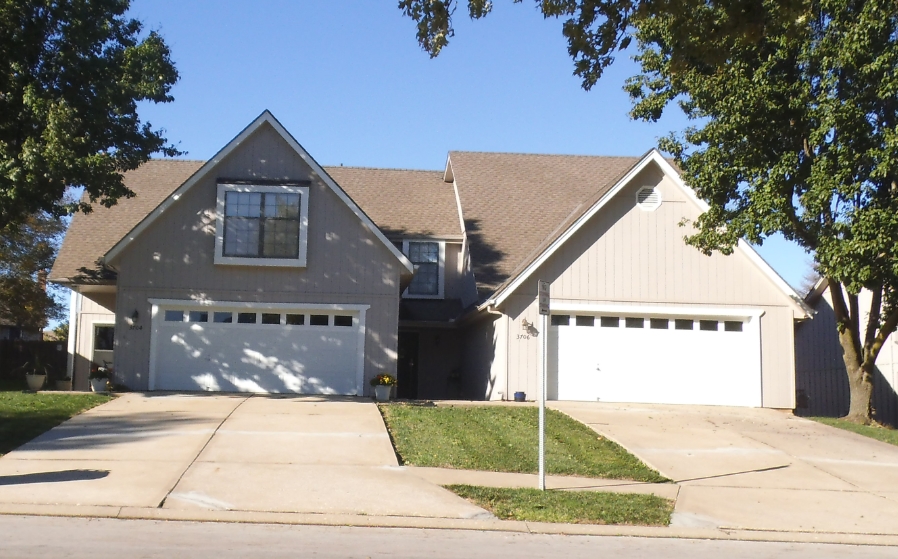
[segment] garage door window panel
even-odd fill
[[[625,320],[625,328],[644,328],[645,324],[645,319],[640,317],[639,318],[635,317],[627,317]]]
[[[592,327],[595,323],[595,316],[589,316],[577,315],[576,318],[576,325],[579,326]]]
[[[743,332],[743,322],[739,321],[724,321],[724,330],[727,332]]]
[[[184,310],[166,310],[164,313],[164,320],[167,322],[184,322]]]
[[[237,322],[240,324],[257,324],[257,314],[253,312],[254,313],[237,313]]]
[[[700,320],[699,324],[700,330],[705,331],[718,331],[718,322],[715,320]]]
[[[213,313],[213,322],[218,323],[224,324],[233,322],[233,312],[223,312],[219,311]]]
[[[309,324],[312,326],[329,326],[329,316],[327,315],[315,314],[310,315]]]
[[[690,319],[675,319],[675,330],[694,330],[694,321]]]
[[[291,326],[300,326],[305,324],[305,315],[301,314],[292,314],[288,313],[285,317],[285,321],[286,325]]]
[[[188,321],[191,322],[204,322],[202,323],[208,322],[208,311],[189,311],[188,316]]]
[[[261,318],[261,323],[268,325],[278,325],[281,323],[280,318],[281,315],[277,313],[262,313]]]
[[[568,326],[570,323],[570,315],[551,315],[551,326]]]
[[[658,330],[665,330],[669,329],[669,319],[651,318],[650,321],[650,328]]]

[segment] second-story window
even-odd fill
[[[436,242],[410,241],[408,245],[408,257],[415,267],[415,274],[409,287],[407,293],[412,296],[438,296],[440,292],[440,244]]]

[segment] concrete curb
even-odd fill
[[[0,514],[8,515],[125,519],[130,520],[149,520],[297,525],[358,527],[469,530],[519,533],[588,536],[609,536],[769,542],[845,544],[850,545],[898,546],[898,535],[845,533],[759,531],[727,528],[717,529],[609,525],[554,524],[533,522],[479,519],[456,519],[425,517],[413,517],[237,511],[184,510],[134,507],[14,504],[0,504]]]

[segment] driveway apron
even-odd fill
[[[898,535],[898,447],[797,417],[778,410],[746,408],[555,402],[552,406],[607,436],[680,485],[673,525],[687,527],[714,527],[758,530],[842,532]]]
[[[489,514],[465,500],[400,468],[379,412],[371,402],[353,398],[158,394],[149,395],[127,394],[69,420],[0,459],[0,503],[50,505],[85,505],[158,508],[475,518]]]

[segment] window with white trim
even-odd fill
[[[308,187],[285,185],[252,185],[218,184],[218,218],[216,228],[216,264],[260,265],[271,266],[305,266],[306,254],[308,199]]]
[[[404,240],[403,245],[403,251],[414,266],[415,272],[411,282],[403,295],[407,298],[442,298],[444,294],[444,273],[445,243],[441,241],[419,240]]]

